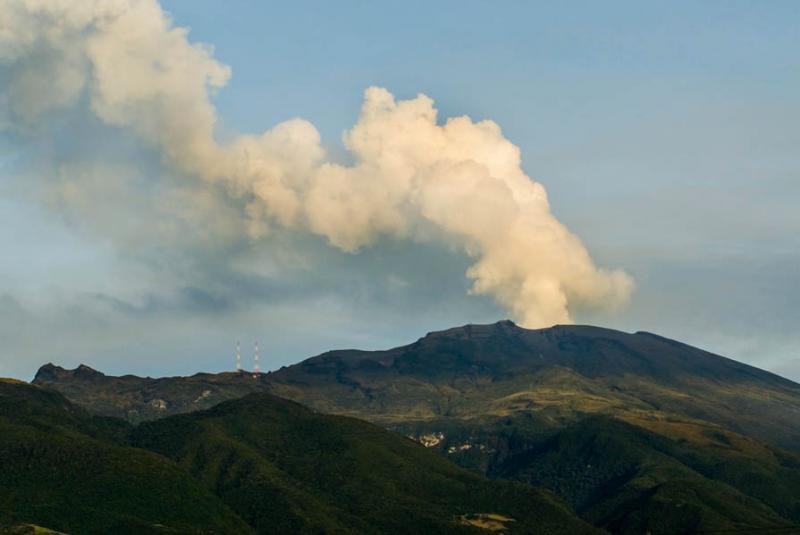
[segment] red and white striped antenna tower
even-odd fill
[[[241,360],[240,343],[238,340],[236,343],[236,371],[239,372],[241,371]]]
[[[254,344],[254,358],[253,379],[257,379],[260,373],[259,352],[259,345],[257,341]]]

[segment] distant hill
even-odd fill
[[[159,379],[105,376],[87,369],[65,370],[51,366],[41,369],[34,382],[55,387],[76,402],[100,414],[118,414],[134,421],[180,412],[253,391],[265,391],[300,402],[319,411],[366,419],[411,437],[450,460],[495,477],[541,485],[561,495],[585,520],[616,533],[677,533],[720,530],[784,529],[800,522],[800,385],[774,374],[649,333],[629,334],[590,326],[559,326],[531,331],[504,320],[492,325],[472,325],[430,333],[412,344],[384,351],[341,350],[328,352],[255,379],[242,373]]]
[[[511,533],[592,533],[596,531],[553,495],[521,483],[494,481],[460,468],[409,439],[362,421],[318,414],[298,404],[260,393],[188,415],[172,417],[135,427],[121,420],[91,416],[48,388],[0,379],[0,533],[46,533],[45,528],[71,534],[223,533],[476,533],[475,523],[488,517]]]
[[[244,372],[232,372],[216,374],[199,373],[189,377],[144,378],[131,375],[118,377],[106,375],[85,365],[69,370],[47,363],[39,369],[32,384],[50,387],[61,392],[74,402],[100,415],[122,418],[134,423],[209,408],[223,401],[240,398],[250,393],[268,391],[265,374],[254,375]]]

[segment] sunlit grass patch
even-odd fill
[[[494,532],[504,531],[509,528],[507,524],[515,521],[514,519],[506,516],[494,513],[476,514],[468,514],[457,516],[459,524],[467,525]]]

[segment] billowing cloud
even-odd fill
[[[257,239],[277,227],[322,236],[333,246],[352,254],[387,237],[441,245],[461,251],[475,261],[467,272],[474,293],[490,295],[526,327],[571,322],[574,307],[614,308],[625,304],[633,285],[626,273],[597,268],[582,243],[551,214],[545,189],[522,171],[520,152],[492,121],[474,122],[466,116],[440,121],[431,99],[423,95],[399,101],[384,88],[367,88],[360,117],[343,138],[353,162],[346,165],[328,159],[315,126],[299,118],[278,125],[260,135],[242,135],[222,144],[215,139],[216,111],[210,97],[230,79],[230,69],[214,59],[212,47],[189,42],[187,29],[175,26],[156,0],[0,0],[0,63],[3,73],[0,124],[29,136],[56,110],[85,106],[105,125],[128,130],[159,151],[165,164],[178,174],[199,179],[190,189],[173,192],[175,203],[166,198],[161,206],[181,206],[194,222],[206,217],[217,225],[218,211],[224,209],[226,225],[219,238]],[[57,184],[74,202],[81,203],[83,181]],[[221,190],[230,202],[220,203],[216,195]],[[239,209],[238,219],[229,215],[233,205]]]

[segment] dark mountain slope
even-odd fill
[[[612,330],[583,326],[563,326],[529,331],[506,321],[490,325],[472,325],[429,334],[413,344],[386,351],[367,352],[350,350],[329,352],[268,375],[273,392],[328,412],[353,415],[388,424],[438,418],[500,417],[530,412],[555,423],[584,413],[634,414],[640,417],[676,416],[716,423],[732,430],[800,451],[800,385],[768,372],[648,333],[628,334]]]
[[[136,444],[171,457],[226,501],[248,523],[264,533],[440,533],[472,530],[453,519],[491,513],[512,519],[505,523],[510,533],[584,533],[593,531],[551,495],[522,484],[489,480],[455,466],[412,441],[357,419],[320,415],[300,405],[265,394],[254,394],[239,400],[226,402],[206,411],[166,418],[137,427],[134,438]]]
[[[150,378],[108,376],[84,366],[69,371],[51,364],[41,367],[33,383],[52,387],[96,414],[121,417],[136,422],[205,408],[255,392],[268,391],[326,412],[350,415],[388,425],[441,418],[471,419],[483,417],[503,417],[526,412],[554,424],[587,413],[634,414],[638,417],[679,417],[706,421],[800,452],[800,385],[770,373],[711,353],[648,333],[630,334],[589,326],[557,326],[549,329],[527,330],[505,321],[489,325],[472,325],[431,333],[410,345],[383,351],[340,350],[328,352],[255,379],[248,373],[197,374],[190,377]]]
[[[119,445],[127,430],[125,422],[92,418],[66,400],[61,394],[24,383],[0,379],[0,524],[33,523],[63,532],[78,533],[248,533],[251,529],[214,496],[168,459],[150,452]]]

